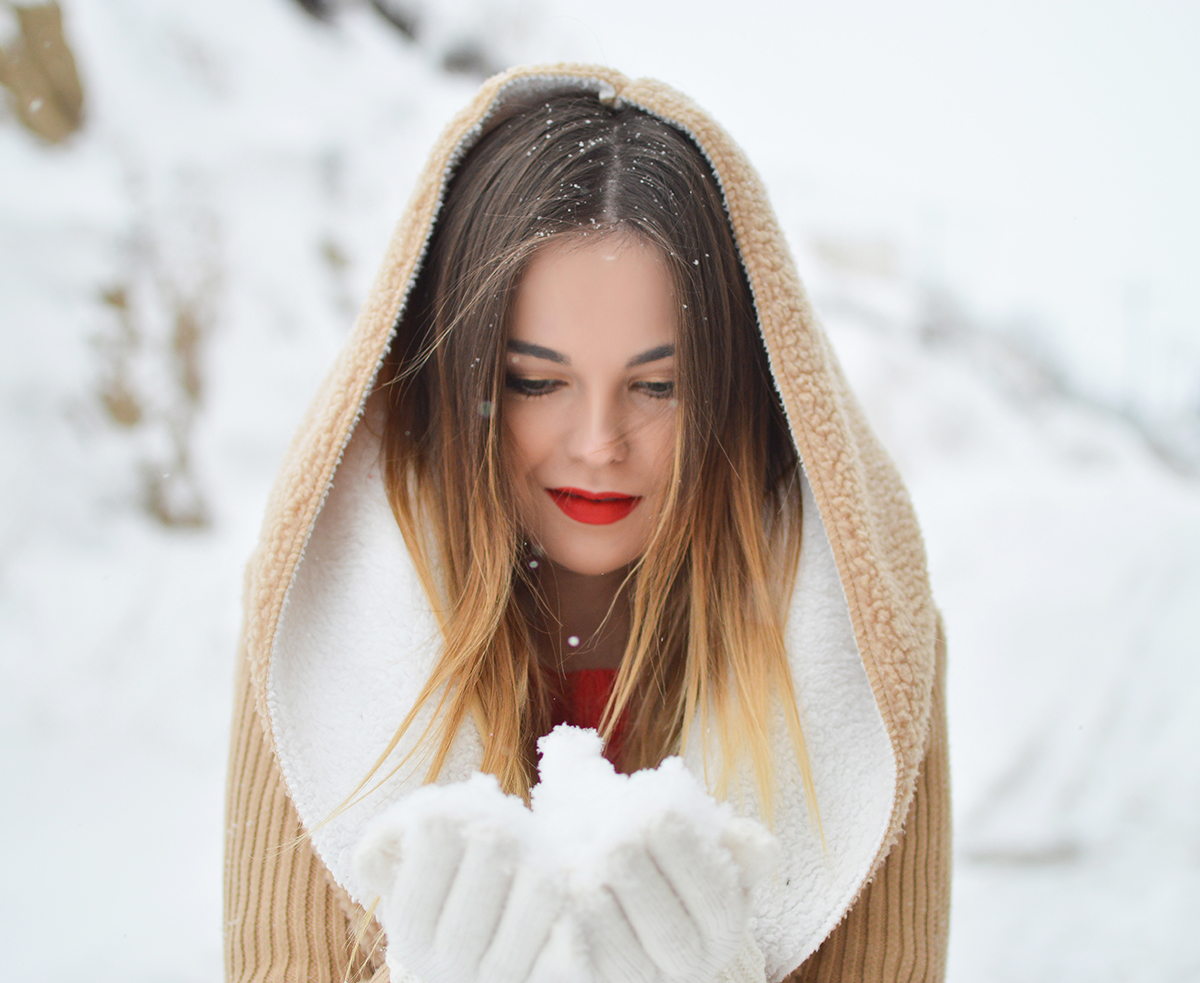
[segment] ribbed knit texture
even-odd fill
[[[235,705],[227,793],[225,885],[225,979],[242,983],[338,983],[342,980],[387,982],[383,948],[374,920],[359,945],[354,942],[366,915],[337,885],[312,849],[284,787],[278,765],[264,731],[262,719],[255,711],[244,660],[240,668]]]
[[[244,665],[240,673],[230,758],[225,888],[227,983],[336,983],[340,981],[386,983],[388,976],[376,923],[372,920],[360,946],[353,943],[365,913],[340,890],[303,835],[253,704]],[[787,979],[790,983],[936,983],[944,978],[951,879],[949,790],[944,695],[944,645],[939,637],[937,682],[934,691],[929,744],[902,836],[841,924],[812,956]]]
[[[765,965],[762,953],[752,935],[747,931],[743,946],[735,960],[720,973],[712,983],[762,983],[765,977]]]

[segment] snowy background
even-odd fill
[[[15,98],[0,113],[0,834],[0,980],[195,983],[220,979],[220,886],[224,768],[241,574],[285,440],[345,334],[431,141],[487,71],[519,61],[574,58],[665,78],[715,113],[759,165],[842,360],[917,501],[951,645],[950,705],[957,830],[950,983],[1200,980],[1200,484],[1200,138],[1200,12],[1185,2],[996,4],[620,0],[377,0],[309,16],[296,0],[64,0],[64,28],[83,85],[83,128],[54,145],[25,129]],[[0,3],[0,49],[20,49],[20,18]]]

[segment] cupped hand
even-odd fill
[[[638,837],[619,844],[604,858],[591,885],[576,897],[579,918],[596,979],[602,983],[709,983],[735,960],[745,945],[752,888],[777,859],[777,843],[763,827],[750,820],[731,818],[715,839],[682,814],[669,811],[649,820]]]
[[[533,860],[529,846],[532,816],[519,801],[503,795],[490,776],[478,776],[459,786],[430,786],[379,819],[356,849],[356,869],[364,887],[380,897],[376,911],[388,940],[388,963],[393,972],[400,966],[431,983],[553,983],[537,964],[545,952],[549,961],[558,961],[558,949],[571,944],[568,926],[555,927],[565,910],[562,880]]]
[[[716,803],[677,758],[632,776],[617,775],[602,757],[597,736],[562,727],[543,740],[542,784],[534,790],[532,812],[517,798],[503,795],[492,776],[477,775],[462,784],[425,787],[383,814],[356,850],[356,870],[365,890],[379,895],[378,916],[388,938],[388,964],[399,979],[400,966],[430,983],[712,983],[747,950],[753,888],[777,863],[778,843],[759,823],[735,816],[729,806]]]

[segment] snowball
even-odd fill
[[[425,786],[387,809],[371,825],[356,849],[355,865],[364,886],[378,894],[385,894],[401,859],[404,834],[428,819],[439,817],[462,820],[475,829],[506,833],[521,843],[527,859],[546,870],[558,871],[585,885],[616,845],[639,839],[649,825],[673,813],[686,818],[702,840],[720,846],[724,832],[736,819],[730,807],[714,800],[678,757],[666,758],[659,767],[622,776],[603,755],[603,741],[595,730],[561,725],[539,740],[540,782],[532,789],[530,809],[517,797],[503,794],[494,776],[480,773],[464,782]]]
[[[561,725],[539,740],[540,782],[531,790],[532,809],[537,831],[537,847],[548,863],[586,877],[617,845],[640,838],[648,825],[673,813],[686,817],[702,839],[718,845],[723,830],[735,817],[729,805],[717,803],[677,756],[665,759],[657,768],[641,770],[630,775],[619,774],[603,755],[603,743],[596,731]]]

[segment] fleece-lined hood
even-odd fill
[[[440,649],[439,629],[387,502],[379,468],[382,406],[369,394],[420,265],[456,162],[492,124],[548,92],[580,90],[639,107],[687,133],[712,165],[752,290],[770,365],[803,467],[803,546],[785,637],[802,712],[826,844],[811,824],[797,762],[785,738],[775,752],[779,792],[772,821],[785,856],[777,873],[757,892],[754,930],[771,980],[779,980],[812,953],[844,915],[902,831],[926,744],[935,671],[936,614],[930,596],[922,544],[911,506],[890,460],[869,431],[809,303],[760,180],[730,136],[689,100],[660,82],[628,79],[608,69],[564,65],[515,69],[488,81],[437,142],[350,337],[300,427],[272,493],[261,540],[248,571],[246,651],[257,710],[265,721],[289,796],[332,877],[358,902],[366,901],[348,858],[363,829],[382,806],[418,786],[422,776],[401,772],[357,805],[329,819],[369,770],[416,699]],[[463,780],[479,766],[482,745],[469,722],[460,733],[440,781]]]

